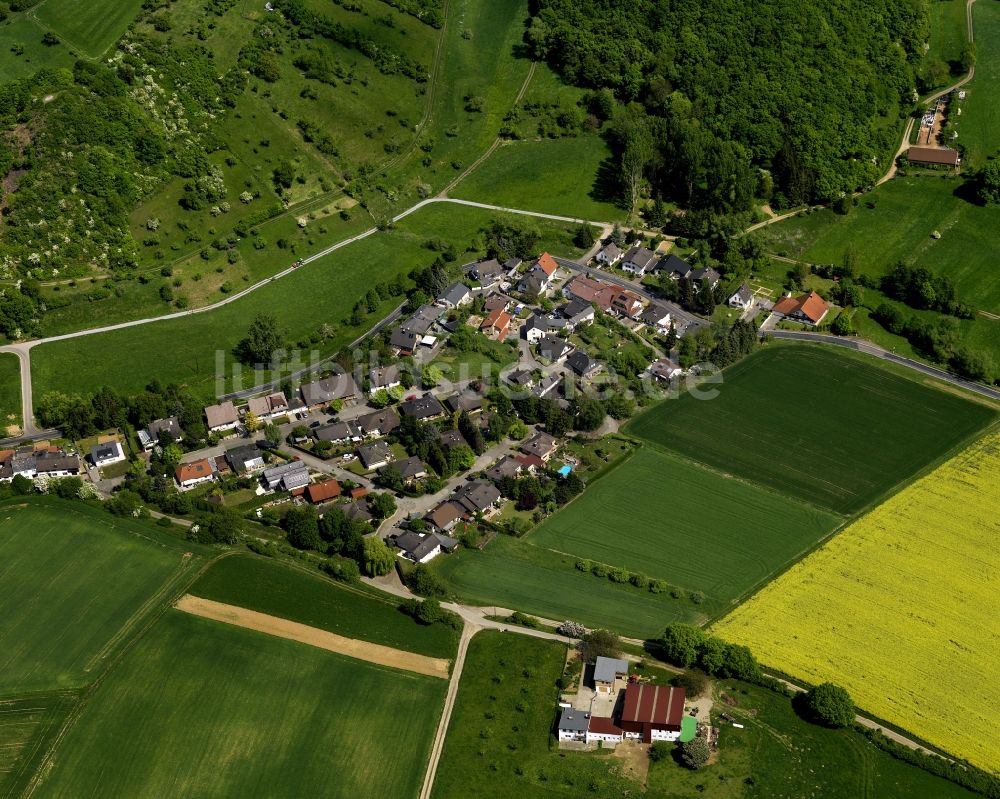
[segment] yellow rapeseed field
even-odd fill
[[[717,624],[713,631],[724,638],[750,646],[762,663],[812,683],[832,681],[848,689],[859,707],[993,773],[1000,773],[1000,544],[1000,434],[991,434],[864,516]]]

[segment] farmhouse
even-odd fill
[[[628,663],[624,660],[600,656],[596,658],[593,677],[596,692],[606,694],[614,693],[622,687],[619,682],[628,679]]]
[[[309,484],[305,490],[305,495],[308,501],[313,504],[320,504],[334,499],[340,496],[342,492],[339,482],[335,479],[331,478],[326,480]]]
[[[337,400],[349,401],[356,398],[360,393],[356,382],[353,376],[349,374],[335,374],[323,379],[302,385],[300,390],[305,407],[312,408],[323,407]]]
[[[177,417],[173,416],[164,419],[154,420],[146,429],[136,431],[140,442],[145,450],[149,450],[156,446],[159,442],[161,435],[175,442],[183,440],[182,432]]]
[[[284,415],[288,412],[288,402],[285,396],[282,392],[276,392],[263,397],[248,399],[247,414],[252,413],[261,421],[269,421],[277,417]]]
[[[728,306],[745,310],[751,306],[753,302],[753,294],[745,282],[728,298]]]
[[[189,489],[201,483],[213,480],[215,476],[215,468],[212,461],[204,458],[193,462],[177,465],[175,472],[175,477],[179,487],[183,490]]]
[[[407,400],[399,405],[399,411],[402,415],[424,421],[438,418],[444,415],[444,410],[439,401],[432,395],[428,393],[420,397]]]
[[[468,304],[472,302],[472,294],[470,288],[461,282],[457,282],[450,285],[437,299],[437,303],[446,308],[457,308]]]
[[[783,298],[774,304],[772,312],[785,318],[814,326],[820,324],[829,311],[829,305],[814,290],[795,299],[789,295]]]
[[[100,468],[124,461],[126,457],[121,445],[117,440],[97,444],[90,449],[90,458],[91,462],[94,466]]]
[[[590,714],[574,708],[563,708],[558,723],[558,738],[560,742],[567,741],[586,741],[590,720]]]
[[[204,412],[209,432],[220,432],[226,430],[230,430],[236,427],[239,421],[239,416],[233,402],[228,400],[219,404],[205,407]]]
[[[265,488],[272,490],[283,489],[287,491],[303,488],[309,484],[309,477],[307,467],[301,461],[291,461],[265,470],[262,478]]]
[[[626,686],[624,703],[620,723],[625,738],[639,738],[645,743],[661,740],[676,741],[680,736],[685,697],[685,689],[678,687],[671,687],[637,683]]]
[[[910,164],[928,166],[945,166],[955,168],[960,164],[961,159],[958,152],[950,148],[927,147],[913,146],[907,150],[906,157]]]
[[[389,446],[386,442],[380,440],[368,445],[364,445],[358,448],[358,456],[363,466],[368,470],[378,469],[388,464],[393,457],[392,453]]]
[[[629,272],[640,277],[652,270],[657,260],[657,256],[651,250],[639,245],[634,245],[628,251],[623,258],[621,267],[623,271]]]
[[[225,459],[232,471],[239,475],[261,471],[265,466],[262,453],[255,443],[230,449],[225,452]]]

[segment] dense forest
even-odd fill
[[[648,179],[652,193],[688,207],[724,213],[746,209],[754,196],[770,197],[776,206],[831,199],[872,184],[884,170],[896,142],[899,115],[912,107],[916,82],[914,70],[929,32],[927,0],[538,0],[525,38],[535,57],[546,61],[569,82],[594,89],[593,113],[611,119],[627,192],[634,205],[642,182]]]

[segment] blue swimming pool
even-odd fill
[[[569,464],[564,464],[558,471],[559,475],[564,477],[568,475],[572,472],[572,466]]]

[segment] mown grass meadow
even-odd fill
[[[996,490],[1000,479],[1000,433],[994,432],[873,510],[771,584],[713,628],[720,636],[750,646],[762,663],[814,684],[829,680],[845,686],[861,708],[987,770],[1000,772],[1000,746],[992,732],[996,721],[995,693],[1000,611],[995,582],[1000,566],[1000,519]]]

